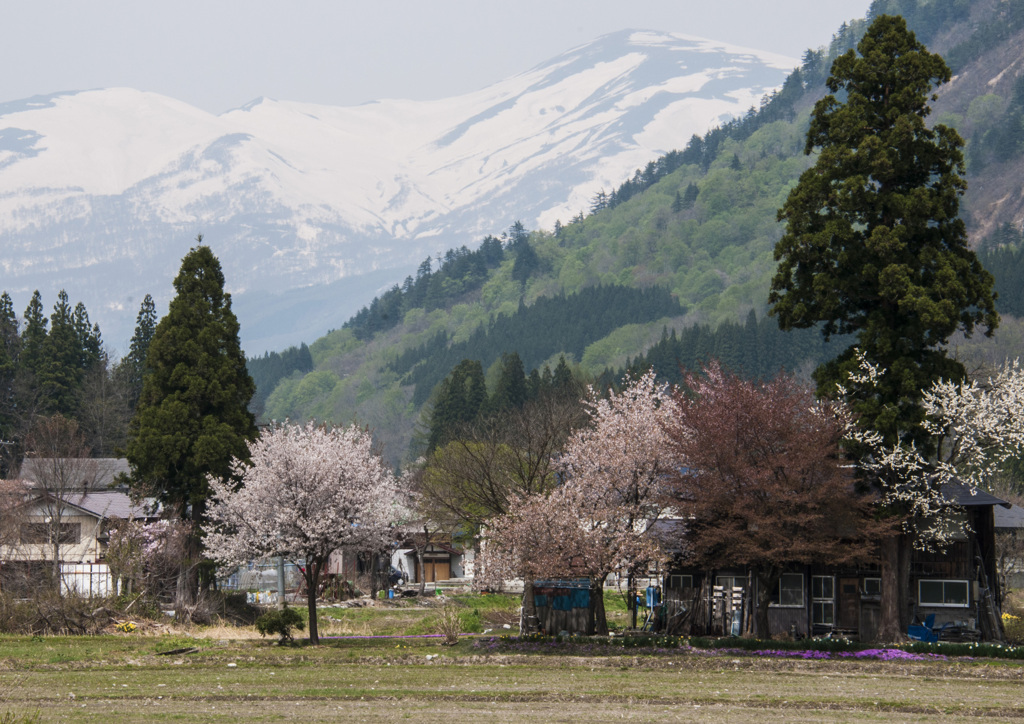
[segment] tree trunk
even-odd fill
[[[766,571],[757,571],[754,577],[757,584],[754,612],[754,634],[756,638],[768,641],[771,637],[769,615],[772,593],[777,586],[781,577],[781,570],[770,569]]]
[[[536,608],[536,603],[534,593],[534,583],[533,579],[524,579],[522,603],[521,627],[520,634],[533,633],[531,629],[531,622],[537,621]]]
[[[604,590],[604,583],[608,574],[605,574],[591,579],[589,609],[588,634],[600,635],[603,636],[608,635],[608,628],[603,594]]]
[[[631,613],[631,629],[635,630],[637,627],[638,609],[637,602],[637,592],[635,588],[634,574],[631,570],[628,576],[627,592],[628,591],[627,597],[628,609]]]
[[[62,578],[60,557],[59,526],[50,532],[53,537],[52,548],[53,561],[52,562],[52,575],[53,585],[58,594],[62,594],[61,585],[61,578]]]
[[[903,640],[906,628],[902,627],[901,601],[905,599],[905,593],[901,593],[902,584],[901,577],[901,551],[903,535],[897,534],[883,538],[880,545],[881,559],[881,581],[880,618],[877,636],[877,641],[883,643],[893,643]]]
[[[307,607],[309,620],[308,625],[309,641],[310,645],[319,645],[319,640],[317,620],[317,589],[320,577],[321,565],[319,562],[313,562],[307,559],[304,574],[307,590]]]
[[[898,610],[900,626],[899,631],[899,640],[906,640],[906,633],[911,621],[912,608],[910,602],[911,597],[910,584],[910,573],[913,544],[910,535],[903,534],[898,537],[899,546],[898,573]]]
[[[197,504],[192,507],[192,526],[187,535],[184,548],[184,553],[177,579],[175,598],[176,618],[182,621],[182,612],[188,612],[192,611],[198,599],[199,586],[198,581],[198,560],[201,548],[201,542],[199,538],[200,525],[202,520],[201,507]],[[191,619],[191,613],[187,616]]]

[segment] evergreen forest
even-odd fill
[[[843,342],[824,342],[816,329],[782,333],[767,312],[768,289],[777,264],[772,252],[783,231],[776,213],[813,158],[803,154],[812,106],[825,92],[831,62],[854,47],[871,21],[882,14],[901,14],[921,41],[946,58],[956,78],[939,89],[931,120],[955,128],[966,140],[968,188],[960,209],[982,263],[994,274],[1005,329],[1016,329],[1013,318],[1024,315],[1023,205],[1017,181],[1024,168],[1024,75],[1014,70],[1024,26],[1024,0],[874,0],[866,18],[843,23],[826,46],[808,49],[782,86],[740,117],[685,140],[609,189],[597,189],[588,207],[546,229],[529,229],[511,213],[472,247],[460,246],[424,260],[416,270],[317,341],[251,358],[246,363],[258,389],[250,408],[262,421],[315,419],[369,426],[391,463],[398,464],[422,450],[436,406],[454,371],[467,361],[478,366],[484,387],[473,394],[490,401],[515,355],[527,380],[558,368],[579,384],[611,385],[650,366],[670,382],[712,357],[747,376],[769,377],[782,368],[804,377]],[[135,351],[115,365],[106,359],[97,329],[65,299],[47,320],[42,301],[34,299],[21,329],[13,310],[2,310],[5,339],[17,339],[0,360],[5,395],[28,395],[40,409],[70,411],[82,417],[97,380],[128,380],[137,387]],[[66,380],[53,362],[31,361],[32,381],[24,370],[51,334],[50,348],[78,349]],[[122,434],[94,433],[94,449],[109,452],[117,448]],[[119,392],[130,411],[138,392]],[[12,430],[9,411],[1,423]]]
[[[803,376],[846,344],[841,340],[823,341],[816,329],[782,333],[767,312],[767,291],[776,266],[772,250],[782,231],[775,214],[800,174],[814,161],[803,154],[811,107],[827,91],[824,84],[834,59],[854,47],[872,19],[883,14],[901,14],[923,43],[946,56],[962,78],[1000,76],[996,83],[954,85],[935,102],[935,120],[957,128],[967,140],[969,188],[961,209],[984,265],[994,272],[1003,316],[1021,314],[1020,224],[1015,210],[1005,204],[989,215],[991,179],[1009,177],[1024,146],[1016,136],[1022,96],[1014,73],[999,75],[999,47],[1023,27],[1024,1],[876,0],[866,18],[842,24],[827,46],[808,50],[782,87],[744,115],[698,136],[645,165],[613,189],[595,192],[589,207],[547,229],[527,229],[517,220],[499,233],[486,236],[474,250],[463,247],[422,263],[416,274],[383,294],[338,328],[308,346],[313,370],[286,369],[272,391],[260,390],[264,418],[356,420],[373,428],[393,462],[411,456],[409,442],[429,432],[431,411],[451,373],[466,360],[479,364],[489,396],[500,379],[502,355],[517,354],[525,370],[553,369],[563,358],[577,381],[612,385],[626,373],[652,366],[668,381],[712,358],[748,376],[769,377],[782,368]]]

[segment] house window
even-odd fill
[[[834,625],[834,576],[812,576],[812,624]]]
[[[745,588],[747,581],[746,577],[730,576],[716,576],[715,585],[722,587],[726,590],[730,590],[734,588]]]
[[[51,542],[51,535],[52,523],[28,523],[21,525],[20,536],[22,544],[47,544]],[[61,523],[59,527],[58,544],[79,544],[81,537],[81,523]]]
[[[968,605],[968,582],[964,580],[919,580],[919,590],[918,601],[919,605],[930,606],[965,607]]]
[[[863,595],[868,596],[881,596],[881,579],[877,577],[869,577],[863,579]]]
[[[26,523],[21,526],[20,535],[21,543],[26,544],[44,544],[49,542],[49,525],[45,523]]]
[[[81,540],[81,523],[61,523],[59,529],[58,544],[79,544]]]
[[[674,574],[669,576],[669,589],[676,590],[688,589],[693,587],[693,575]]]
[[[803,574],[795,573],[783,573],[772,596],[771,605],[795,607],[804,605],[804,587]]]

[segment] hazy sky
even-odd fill
[[[432,99],[472,91],[529,68],[569,48],[610,32],[628,28],[680,32],[797,57],[807,48],[826,44],[841,21],[864,16],[870,0],[481,0],[279,0],[176,0],[160,3],[136,0],[0,0],[0,102],[65,90],[126,86],[167,95],[219,114],[260,96],[347,106],[381,98]]]

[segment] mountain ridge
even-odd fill
[[[742,113],[780,83],[796,60],[688,36],[650,31],[620,31],[564,52],[550,61],[472,93],[434,101],[382,100],[348,108],[261,98],[216,116],[153,93],[124,89],[65,92],[0,104],[0,238],[6,251],[1,262],[9,292],[23,298],[38,287],[46,297],[73,283],[90,287],[81,296],[111,340],[127,339],[135,313],[133,302],[148,292],[165,305],[177,262],[200,232],[221,257],[251,354],[325,333],[321,314],[293,320],[285,330],[270,321],[260,337],[249,337],[247,317],[258,318],[269,294],[295,293],[322,300],[326,285],[391,268],[398,280],[423,256],[468,243],[518,217],[538,227],[583,209],[598,186],[616,183],[641,164],[721,120]],[[370,297],[357,282],[358,298],[332,297],[338,325]]]

